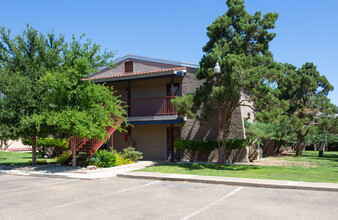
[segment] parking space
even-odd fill
[[[114,178],[92,181],[23,176],[0,175],[0,182],[1,186],[0,193],[0,219],[138,219],[261,219],[338,219],[338,192],[328,192],[293,190],[271,189],[194,183]]]

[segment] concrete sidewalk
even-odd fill
[[[269,188],[292,189],[306,190],[327,191],[331,191],[338,192],[338,184],[332,183],[324,183],[302,182],[291,181],[275,180],[259,179],[237,178],[228,177],[206,176],[193,175],[177,174],[159,173],[151,172],[130,172],[126,173],[122,173],[117,175],[119,177],[129,178],[146,179],[158,180],[167,181],[181,181],[201,183],[217,184],[234,185],[239,186],[258,187]]]
[[[157,164],[157,162],[149,161],[141,161],[136,163],[125,165],[109,168],[99,168],[95,170],[88,170],[84,168],[77,167],[75,168],[68,166],[53,165],[21,166],[16,167],[0,166],[0,174],[16,175],[25,176],[33,176],[50,177],[61,178],[74,179],[93,180],[105,178],[115,177],[119,174],[121,174],[150,166]]]

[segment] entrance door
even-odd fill
[[[167,157],[169,160],[171,153],[171,138],[172,136],[171,127],[168,127],[167,130]],[[174,135],[174,140],[180,140],[180,128],[178,127],[174,127],[174,133],[173,131]],[[177,156],[179,157],[176,152],[173,154],[175,154],[175,158],[173,159],[178,159],[180,158],[176,158]]]

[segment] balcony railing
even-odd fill
[[[174,97],[166,96],[168,97],[157,97],[147,98],[131,99],[126,101],[126,104],[129,106],[127,110],[128,111],[128,115],[129,117],[134,116],[145,116],[166,115],[176,115],[177,113],[172,104],[171,101]]]

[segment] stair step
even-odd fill
[[[101,147],[104,142],[103,142],[96,140],[92,140],[84,139],[82,138],[83,143],[77,147],[76,157],[77,159],[77,163],[79,163],[83,162],[87,158],[93,155],[95,151]],[[113,134],[115,130],[111,127],[106,127],[107,133],[107,137],[106,139],[112,135],[114,135]],[[69,164],[72,160],[72,154],[66,161],[64,164]],[[121,124],[122,120],[121,118],[119,121],[116,121],[116,125],[117,125]]]

